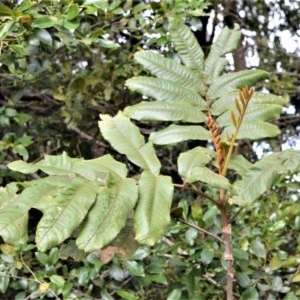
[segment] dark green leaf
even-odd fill
[[[36,18],[33,24],[35,27],[43,29],[44,28],[49,28],[54,26],[57,20],[54,18],[46,16],[41,16]]]
[[[142,264],[140,264],[135,261],[131,260],[127,260],[126,263],[126,268],[132,275],[137,276],[143,277],[145,276],[145,272]]]
[[[8,21],[10,22],[3,23],[0,27],[0,41],[4,40],[7,36],[10,32],[11,33],[14,27],[15,23],[14,21]]]
[[[213,259],[214,255],[214,251],[213,249],[209,247],[205,247],[201,252],[200,256],[201,262],[207,265],[210,264]]]
[[[261,258],[265,258],[266,256],[266,252],[264,244],[258,239],[256,239],[251,242],[250,249],[251,253],[253,253],[256,257]]]

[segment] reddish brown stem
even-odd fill
[[[222,226],[223,237],[224,247],[224,258],[226,262],[227,268],[227,287],[226,285],[227,300],[234,300],[233,289],[234,270],[233,269],[233,256],[232,252],[231,235],[231,225],[230,220],[228,220],[226,208],[226,194],[224,190],[220,190],[220,204],[221,204],[219,208],[221,214]]]

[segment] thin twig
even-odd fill
[[[212,237],[216,239],[223,244],[224,244],[224,241],[218,236],[208,231],[193,224],[189,222],[179,218],[178,220],[177,218],[178,221],[191,227],[195,229]]]
[[[235,219],[242,211],[245,207],[246,206],[243,206],[230,218],[229,223],[230,225]]]
[[[225,289],[218,283],[207,274],[204,274],[203,276],[205,280],[206,280],[210,283],[219,288],[223,291],[225,292]]]
[[[42,283],[36,276],[29,266],[26,264],[24,260],[23,259],[22,254],[21,252],[20,259],[22,263],[32,275],[33,276],[35,281],[41,285]],[[49,287],[48,286],[48,290],[51,291],[52,294],[54,295],[55,299],[60,300],[60,299],[53,290]]]
[[[208,195],[187,185],[185,184],[177,184],[173,183],[173,186],[184,190],[189,190],[197,194],[198,195],[203,197],[207,199],[212,202],[218,207],[219,205],[218,201],[217,201]]]
[[[70,129],[77,133],[80,137],[87,140],[92,141],[99,146],[106,148],[109,148],[109,146],[100,141],[96,139],[90,135],[86,133],[80,129],[76,127],[74,127]]]

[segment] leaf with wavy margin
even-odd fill
[[[215,155],[214,151],[206,148],[200,147],[196,147],[191,150],[184,152],[179,155],[177,165],[178,163],[178,171],[181,177],[184,181],[185,182],[190,182],[191,175],[194,168],[196,167],[200,167],[204,166],[212,160]]]
[[[36,234],[36,243],[39,250],[44,251],[62,242],[71,236],[73,232],[82,222],[86,216],[90,208],[94,203],[100,187],[94,182],[89,181],[83,178],[77,177],[68,183],[70,184],[62,189],[53,197],[53,195],[47,199],[43,199],[37,207],[43,212],[43,216],[38,224]]]
[[[137,126],[132,123],[129,118],[125,116],[120,112],[116,116],[112,117],[108,115],[99,115],[103,119],[99,123],[100,130],[103,136],[111,145],[115,149],[119,152],[126,155],[130,161],[144,169],[149,170],[154,173],[158,174],[161,166],[159,161],[155,153],[152,143],[145,144],[144,138],[141,134]]]
[[[85,251],[93,251],[101,248],[111,242],[118,234],[125,225],[128,216],[135,206],[138,196],[138,187],[133,179],[126,178],[112,182],[106,187],[102,187],[93,206],[89,212],[85,223],[77,238],[76,243],[79,249],[83,249]]]

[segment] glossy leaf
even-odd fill
[[[159,144],[161,145],[178,143],[178,142],[190,140],[206,140],[210,139],[210,133],[204,127],[200,126],[185,126],[175,125],[171,125],[164,129],[150,134],[150,140],[155,144]]]
[[[142,101],[141,103],[131,106],[125,108],[124,114],[129,116],[129,117],[137,120],[160,121],[180,121],[193,123],[197,123],[204,122],[207,116],[198,108],[192,105],[183,102],[179,102],[174,104],[169,102],[156,101],[152,102],[146,102]]]
[[[252,241],[250,246],[250,250],[256,257],[261,258],[265,258],[266,256],[266,252],[264,244],[258,239],[256,239]]]
[[[135,205],[138,197],[138,189],[133,179],[126,178],[115,182],[111,182],[108,187],[102,187],[93,206],[89,212],[85,223],[76,241],[78,248],[87,251],[93,251],[101,248],[113,240],[125,225],[128,215]]]
[[[107,141],[119,152],[126,155],[130,161],[144,169],[149,170],[154,173],[158,174],[160,167],[160,163],[156,155],[153,147],[151,143],[145,144],[144,138],[139,131],[138,127],[132,123],[129,119],[119,112],[115,117],[111,117],[107,115],[101,115],[102,121],[99,122],[99,126],[102,134]]]
[[[188,68],[179,64],[173,59],[166,58],[162,56],[151,51],[138,51],[134,56],[137,62],[141,64],[145,68],[149,70],[152,74],[160,78],[166,79],[178,83],[184,87],[190,89],[197,91],[199,90],[199,86],[201,83],[199,79],[195,73],[194,73]]]
[[[165,79],[159,78],[145,77],[139,76],[141,77],[134,77],[126,81],[126,86],[130,89],[138,92],[146,96],[151,97],[157,100],[163,101],[167,101],[175,104],[177,102],[185,102],[194,105],[199,106],[199,108],[204,109],[206,108],[206,103],[204,99],[196,92],[185,87],[175,82]]]
[[[40,29],[36,32],[36,36],[40,41],[42,43],[49,46],[52,46],[52,42],[53,42],[51,34],[45,29]]]
[[[0,41],[4,40],[11,31],[13,30],[15,23],[14,21],[8,21],[10,22],[6,22],[2,24],[1,23],[0,30]]]
[[[135,214],[135,222],[136,240],[140,243],[146,244],[150,246],[154,245],[164,232],[170,220],[170,210],[173,197],[173,185],[170,177],[161,175],[157,176],[147,171],[144,171],[141,176],[139,182],[139,200]]]
[[[42,16],[42,15],[38,17],[35,20],[33,25],[38,28],[49,28],[54,26],[57,20],[48,16]]]
[[[181,297],[182,293],[180,289],[174,289],[168,296],[167,300],[179,300],[183,299]]]
[[[253,287],[250,287],[246,289],[242,294],[240,300],[259,300],[260,298],[258,291]]]
[[[201,252],[200,256],[201,262],[207,265],[210,264],[214,257],[214,249],[213,249],[209,247],[205,247]]]

